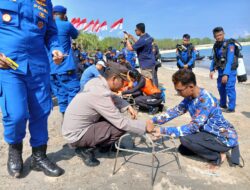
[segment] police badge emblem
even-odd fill
[[[44,24],[42,21],[39,21],[37,24],[38,28],[41,29],[43,28]]]

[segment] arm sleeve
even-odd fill
[[[193,66],[194,63],[196,59],[196,52],[194,49],[192,52],[192,58],[189,60],[188,65],[189,67]]]
[[[77,38],[79,33],[78,32],[76,28],[70,23],[69,22],[70,26],[70,35],[72,39],[76,39]]]
[[[48,23],[47,30],[45,36],[45,42],[47,49],[51,51],[52,52],[54,50],[59,50],[63,52],[63,50],[59,43],[57,35],[57,29],[54,19],[53,21],[52,8],[52,4],[50,0],[48,3],[48,12],[49,10],[48,17]]]
[[[92,105],[95,110],[108,121],[114,126],[124,131],[126,131],[142,135],[145,133],[146,127],[146,122],[141,120],[133,120],[126,117],[122,115],[114,104],[113,100],[112,100],[111,96],[99,96],[95,98],[99,99],[97,100],[99,101],[95,101]]]
[[[177,63],[178,63],[180,67],[184,67],[184,64],[181,60],[180,55],[178,50],[176,50],[176,55]]]
[[[128,107],[130,104],[125,100],[124,100],[120,97],[114,94],[114,95],[111,96],[114,103],[117,108],[122,112],[126,111]]]
[[[171,109],[169,109],[165,112],[167,113],[161,114],[152,118],[153,123],[158,124],[163,124],[185,113],[186,113],[187,109],[187,101],[185,98],[179,105]]]
[[[231,68],[234,62],[235,46],[232,44],[231,43],[228,47],[227,52],[227,61],[226,66],[224,70],[223,75],[229,75],[231,71]]]
[[[146,44],[146,41],[141,39],[141,37],[139,40],[132,45],[133,50],[137,50],[142,47]]]
[[[195,114],[192,117],[192,119],[190,123],[179,127],[171,127],[161,130],[162,133],[167,133],[165,134],[171,135],[171,133],[174,133],[177,137],[180,136],[184,136],[195,133],[199,131],[200,127],[204,126],[208,119],[212,109],[213,109],[214,105],[209,98],[204,102],[202,102],[200,101],[197,106]]]
[[[139,90],[145,86],[145,78],[143,77],[142,76],[138,84],[133,88],[129,90],[122,92],[122,95],[131,94],[136,92],[137,91],[141,91]]]
[[[210,72],[215,71],[214,64],[214,59],[213,59],[210,66],[210,71],[212,71]]]
[[[201,100],[197,106],[196,111],[196,112],[193,116],[191,121],[189,124],[183,125],[179,127],[177,127],[177,129],[179,132],[180,136],[183,136],[195,133],[199,131],[200,127],[204,126],[204,125],[207,121],[212,110],[214,106],[210,99],[208,99],[204,101],[206,102],[201,102]]]

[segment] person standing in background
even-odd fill
[[[77,76],[76,69],[76,65],[74,59],[73,51],[71,48],[71,39],[76,39],[78,35],[78,32],[70,22],[64,20],[67,10],[65,7],[58,5],[53,8],[54,17],[58,31],[58,36],[60,44],[63,48],[63,52],[65,56],[63,62],[59,65],[54,64],[52,58],[50,63],[51,73],[50,71],[51,79],[51,85],[53,92],[56,96],[58,100],[60,111],[63,115],[67,107],[70,102],[78,92],[80,89],[80,84]]]

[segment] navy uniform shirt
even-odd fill
[[[71,48],[71,39],[76,39],[78,35],[78,32],[71,23],[67,21],[61,20],[58,18],[56,18],[56,24],[58,31],[58,37],[60,44],[63,48],[63,54],[66,55],[62,63],[59,65],[54,64],[54,63],[51,56],[50,58],[50,62],[51,74],[61,74],[65,73],[70,70],[75,70],[76,68],[76,64],[74,60],[74,53],[72,49]]]
[[[18,70],[8,69],[12,72],[26,75],[29,67],[30,72],[34,74],[39,73],[47,73],[49,70],[49,62],[46,50],[46,48],[52,51],[55,50],[61,50],[58,41],[57,33],[57,29],[54,21],[52,15],[52,5],[51,0],[38,0],[34,1],[28,0],[1,0],[0,5],[0,37],[1,41],[0,46],[0,53],[2,53],[9,57],[19,65]]]
[[[228,48],[227,51],[227,60],[225,69],[223,69],[223,70],[219,68],[218,70],[218,74],[221,76],[223,75],[227,75],[229,76],[232,71],[231,68],[234,62],[235,49],[235,45],[233,44],[229,44],[227,48]],[[215,52],[219,60],[221,58],[223,51],[223,46],[222,44],[220,48],[216,48]],[[214,71],[215,70],[215,66],[214,59],[213,59],[210,66],[210,71]],[[226,39],[224,42],[225,43]],[[234,70],[233,72],[235,72]]]
[[[188,48],[192,48],[190,46],[190,44],[186,46],[187,49],[183,51],[181,51],[177,49],[176,55],[177,57],[177,61],[180,67],[183,68],[186,64],[190,67],[192,67],[194,65],[196,58],[196,53],[195,49],[193,49],[191,50],[191,54],[189,58],[189,52]]]
[[[151,36],[146,33],[144,35],[140,37],[138,41],[132,46],[133,48],[137,53],[137,54],[139,61],[140,67],[143,69],[150,69],[154,67],[155,65],[155,59],[154,54],[152,50],[152,44],[153,40]]]

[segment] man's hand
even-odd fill
[[[226,75],[225,74],[222,78],[222,84],[226,84],[228,80],[228,76]]]
[[[188,65],[186,65],[188,64],[184,65],[184,69],[188,69]]]
[[[121,96],[120,97],[122,96],[122,92],[120,90],[117,94],[117,96]]]
[[[129,37],[128,36],[128,34],[124,34],[124,38],[126,41]]]
[[[64,57],[63,58],[63,53],[62,52],[58,50],[54,50],[52,53],[54,63],[58,65],[62,62]]]
[[[153,131],[155,127],[152,121],[151,120],[147,120],[146,123],[146,132],[149,133],[153,132]]]
[[[127,34],[127,37],[130,39],[134,38],[133,37],[133,35],[129,34]]]
[[[128,111],[130,114],[132,119],[136,119],[137,117],[137,112],[132,108],[134,107],[130,106],[128,107]]]
[[[1,69],[5,69],[9,68],[9,64],[7,60],[5,59],[7,58],[4,54],[0,53],[0,67]]]
[[[158,138],[162,136],[161,132],[160,131],[160,127],[158,127],[154,129],[153,133],[152,133],[154,137]]]
[[[210,79],[213,79],[213,77],[215,73],[214,71],[211,71],[209,75]]]

